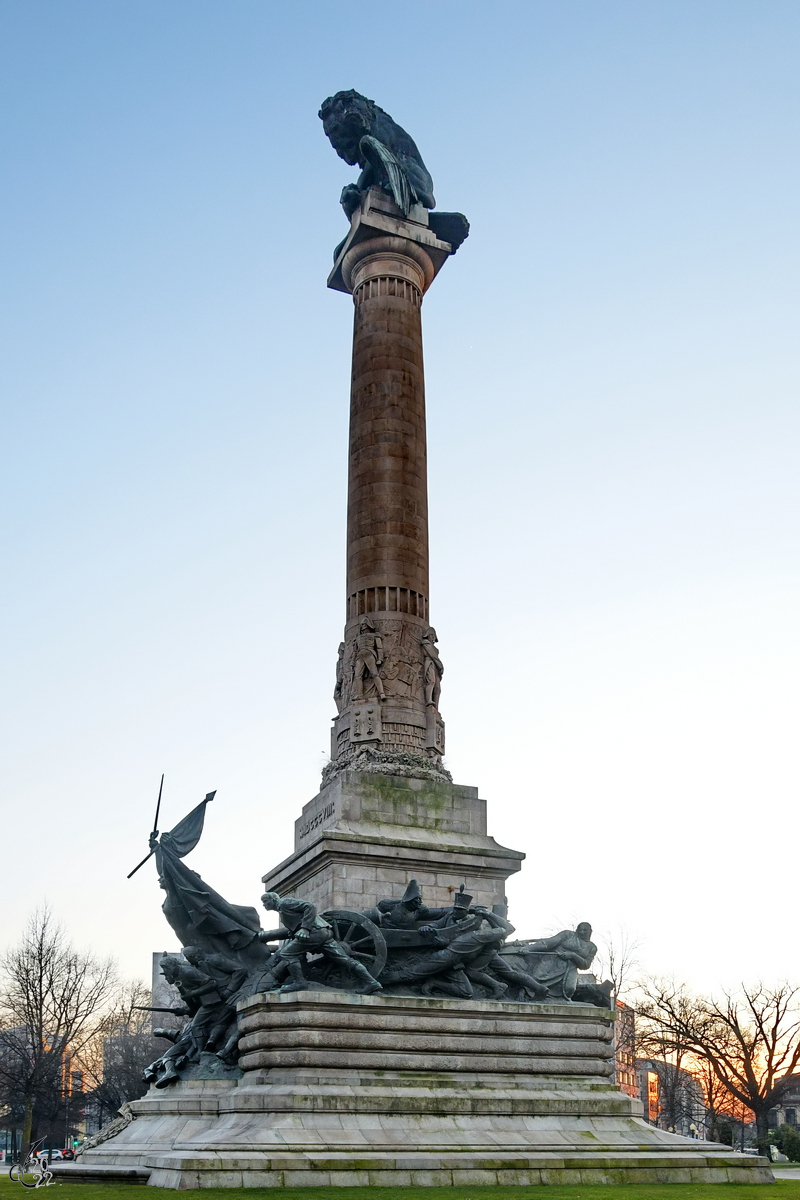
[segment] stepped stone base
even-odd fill
[[[613,1013],[586,1005],[545,1005],[304,992],[258,995],[239,1005],[243,1032],[242,1080],[190,1080],[132,1103],[134,1119],[123,1131],[59,1171],[59,1177],[101,1178],[125,1170],[157,1187],[201,1187],[530,1185],[537,1183],[772,1182],[767,1161],[741,1155],[718,1145],[670,1135],[641,1121],[641,1105],[620,1092],[610,1081]]]

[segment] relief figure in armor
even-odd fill
[[[344,680],[345,682],[344,667],[345,643],[341,642],[338,649],[338,654],[336,666],[336,671],[335,686],[333,696],[336,706],[337,712],[341,713],[345,703],[344,694]]]
[[[388,695],[424,702],[424,667],[418,627],[405,621],[401,618],[382,620],[381,631],[383,662],[381,669],[381,678]]]
[[[438,707],[441,690],[441,685],[444,669],[436,644],[438,639],[434,627],[429,627],[421,639],[421,643],[424,659],[424,688],[426,705]]]
[[[373,683],[381,702],[386,699],[382,680],[379,671],[383,661],[383,652],[382,641],[371,618],[364,616],[361,621],[356,639],[356,659],[354,669],[354,692],[357,699],[364,700],[364,682],[367,677]]]

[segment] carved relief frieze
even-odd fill
[[[421,647],[423,658],[423,670],[424,698],[426,706],[438,707],[444,668],[436,644],[438,639],[434,628],[429,626],[421,638]]]
[[[382,622],[384,633],[385,659],[384,675],[387,695],[413,701],[420,705],[424,704],[423,680],[423,664],[418,626],[396,618]]]
[[[377,741],[381,739],[382,733],[382,717],[380,704],[354,704],[351,710],[350,721],[350,741],[355,742]]]
[[[347,701],[345,682],[345,672],[344,663],[346,647],[344,642],[340,642],[336,666],[336,675],[335,686],[333,696],[337,708],[337,712],[341,713]]]
[[[441,675],[436,675],[433,683],[426,684],[426,670],[431,671],[429,653],[423,650],[419,624],[395,617],[378,620],[369,614],[363,616],[358,625],[340,645],[336,668],[334,697],[338,712],[343,712],[351,703],[381,702],[390,698],[401,698],[424,708],[427,692],[438,694],[437,683]],[[438,653],[434,645],[428,643],[437,659]]]
[[[379,614],[372,612],[362,614],[357,623],[351,622],[339,647],[334,697],[339,715],[334,728],[332,754],[333,760],[341,760],[349,745],[381,742],[384,747],[438,756],[444,752],[444,725],[438,710],[443,667],[437,647],[437,637],[434,628],[403,614]]]
[[[445,729],[444,722],[437,710],[430,705],[427,710],[426,748],[434,750],[442,755],[445,750]]]

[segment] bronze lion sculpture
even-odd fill
[[[339,156],[347,163],[361,167],[361,173],[356,183],[347,185],[342,191],[341,204],[349,218],[358,207],[363,194],[375,185],[391,195],[406,218],[415,203],[429,210],[435,207],[432,179],[412,138],[383,110],[371,100],[353,90],[338,92],[324,101],[319,112],[324,131]],[[429,222],[436,235],[451,243],[454,251],[468,235],[469,223],[461,213],[431,214]]]
[[[418,203],[429,210],[435,207],[432,179],[413,140],[389,115],[371,100],[354,91],[339,92],[325,100],[319,112],[325,133],[339,156],[350,165],[358,165],[363,169],[356,184],[345,187],[341,201],[349,217],[360,201],[361,194],[375,184],[392,195],[399,208],[407,216],[412,203]]]

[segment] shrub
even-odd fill
[[[800,1162],[800,1133],[794,1126],[784,1123],[778,1127],[774,1135],[774,1142],[782,1153],[786,1155],[787,1159],[792,1162]]]

